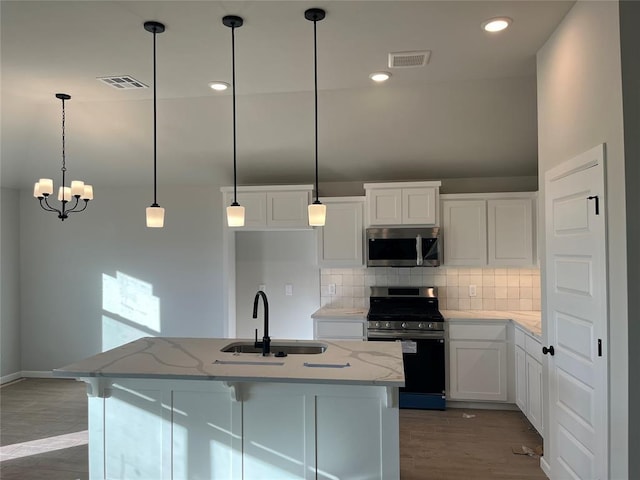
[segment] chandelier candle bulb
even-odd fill
[[[40,193],[43,195],[51,195],[53,192],[53,179],[42,178],[38,181]]]
[[[34,189],[33,196],[36,198],[38,198],[42,196],[42,195],[40,192],[40,187],[39,182],[36,182],[34,185]]]

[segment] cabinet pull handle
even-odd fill
[[[542,353],[545,355],[549,354],[552,356],[554,356],[555,351],[553,346],[549,346],[548,349],[545,345],[543,348],[542,346]]]

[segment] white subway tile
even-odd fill
[[[506,299],[496,299],[495,302],[495,310],[500,311],[504,311],[508,310],[508,300]]]
[[[483,309],[486,310],[495,310],[495,302],[496,302],[495,298],[484,298],[482,299]]]
[[[507,298],[510,299],[519,299],[520,297],[520,288],[518,287],[507,287]]]
[[[533,277],[530,275],[521,275],[519,278],[520,283],[520,287],[532,287],[533,283],[532,281]]]
[[[483,302],[481,298],[471,298],[470,301],[470,309],[473,310],[482,310],[483,308]]]
[[[470,308],[470,299],[468,298],[459,298],[458,303],[459,309],[462,310],[469,310]]]
[[[532,299],[525,299],[521,298],[520,300],[520,304],[519,309],[523,311],[531,311],[533,308],[533,303]]]
[[[453,275],[449,274],[446,276],[446,280],[447,286],[458,286],[459,284],[459,279],[458,275]]]
[[[496,276],[499,275],[507,275],[507,269],[505,268],[496,268],[494,272]]]
[[[508,294],[507,289],[509,287],[495,287],[495,298],[498,299],[506,299]]]
[[[459,310],[459,299],[457,298],[447,298],[446,302],[447,302],[446,308],[450,310]]]
[[[495,286],[498,287],[506,287],[508,284],[508,277],[505,275],[497,275],[494,277],[495,281]]]
[[[483,286],[486,286],[491,287],[495,286],[495,275],[483,275],[482,278],[482,282]]]
[[[533,288],[531,287],[520,287],[520,293],[519,295],[521,299],[532,299],[533,297]]]
[[[516,298],[509,298],[511,299],[507,299],[507,302],[508,310],[512,310],[516,311],[520,310],[520,299]]]

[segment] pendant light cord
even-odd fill
[[[313,22],[314,28],[314,91],[315,95],[314,98],[315,106],[314,104],[315,118],[315,181],[316,199],[314,203],[319,203],[318,174],[319,170],[318,169],[318,91],[317,68],[317,36],[316,29],[317,21],[315,18]]]
[[[236,86],[235,63],[235,25],[231,26],[232,40],[232,99],[233,121],[233,167],[234,189],[234,198],[233,205],[237,207],[237,185],[236,176],[237,172],[236,163]]]
[[[153,83],[154,87],[153,92],[153,106],[154,122],[153,126],[154,148],[154,200],[153,207],[158,207],[157,200],[157,144],[157,97],[156,92],[157,88],[156,81],[156,37],[157,33],[154,29],[153,34]]]

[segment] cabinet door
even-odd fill
[[[444,265],[453,265],[470,266],[477,265],[486,265],[487,259],[486,205],[484,200],[458,200],[452,201],[444,200],[443,205],[443,216],[442,221],[444,245]]]
[[[355,267],[363,265],[363,202],[348,202],[332,203],[326,202],[327,216],[325,227],[318,228],[319,265],[325,267]]]
[[[533,265],[533,234],[532,201],[529,197],[519,199],[502,199],[488,200],[487,205],[488,231],[488,261],[490,265],[508,266]]]
[[[543,413],[542,384],[542,365],[529,355],[527,355],[526,360],[528,401],[528,405],[525,413],[530,422],[539,433],[543,435],[543,424],[542,417]]]
[[[385,189],[372,190],[368,192],[368,217],[369,225],[397,225],[402,223],[402,189],[398,188],[383,188]]]
[[[284,191],[280,192],[266,192],[266,206],[267,226],[274,227],[308,227],[308,218],[307,209],[309,202],[309,194],[305,191]]]
[[[423,187],[421,188],[406,188],[402,189],[402,224],[433,225],[436,223],[436,188],[432,187]]]
[[[515,348],[515,356],[516,366],[515,370],[516,390],[516,404],[525,415],[527,414],[528,403],[527,400],[527,375],[526,352],[521,348],[517,346]]]
[[[450,392],[449,399],[454,400],[474,400],[507,401],[507,351],[506,342],[468,341],[450,341]]]

